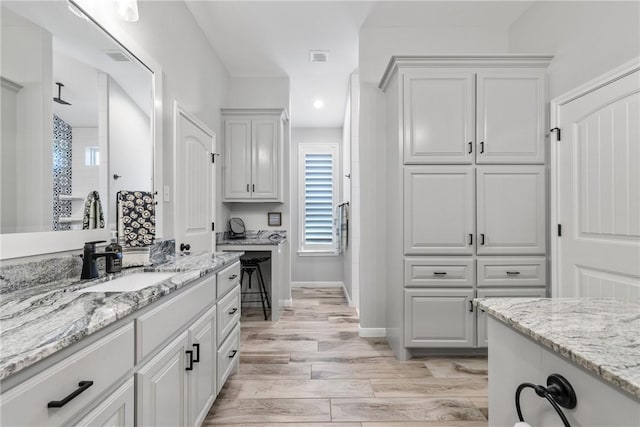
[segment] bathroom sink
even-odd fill
[[[79,293],[98,292],[130,292],[137,291],[144,288],[155,285],[177,274],[174,272],[142,272],[129,275],[75,291]]]

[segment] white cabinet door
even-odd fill
[[[189,426],[201,426],[215,398],[217,390],[216,385],[216,356],[217,352],[216,339],[216,307],[212,307],[189,328],[189,337],[191,348],[193,352],[193,370],[188,373],[190,393],[189,398]]]
[[[275,119],[269,119],[257,120],[252,120],[252,133],[251,174],[252,178],[251,195],[252,199],[277,199],[279,195],[279,182],[278,178],[279,174],[279,133],[278,124],[279,120]]]
[[[506,163],[513,164],[534,163],[543,164],[545,160],[544,146],[545,138],[545,80],[543,72],[533,73],[508,72],[500,74],[496,73],[477,73],[477,135],[478,145],[475,158],[477,163]]]
[[[224,137],[224,201],[230,201],[251,198],[251,120],[245,119],[226,119],[224,123],[225,132]]]
[[[190,349],[188,332],[184,331],[161,351],[141,369],[136,374],[136,385],[137,395],[136,399],[137,419],[136,425],[143,426],[178,426],[187,425],[188,421],[187,406],[187,377],[185,373],[190,364],[186,351]]]
[[[403,100],[404,106],[404,164],[452,163],[465,164],[472,164],[472,153],[474,142],[474,73],[456,73],[440,74],[424,73],[405,73],[404,78]]]
[[[503,289],[477,289],[477,298],[510,297],[537,297],[544,298],[546,295],[546,287],[539,287],[537,288],[525,288]],[[476,309],[477,319],[477,347],[488,347],[487,320],[488,316],[484,310],[478,308]]]
[[[132,376],[129,380],[106,398],[92,411],[74,426],[77,427],[134,427],[134,408],[135,404],[134,389],[134,380]]]
[[[492,166],[477,168],[477,226],[478,238],[477,251],[478,255],[493,254],[545,254],[545,166]]]
[[[405,289],[405,339],[404,346],[409,347],[473,347],[475,338],[475,322],[476,318],[472,304],[474,289]]]
[[[474,214],[474,175],[472,166],[430,166],[428,167],[406,167],[404,179],[404,247],[406,255],[418,255],[431,254],[452,255],[473,254]]]

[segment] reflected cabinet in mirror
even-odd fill
[[[0,212],[0,234],[101,229],[116,230],[116,194],[120,191],[154,192],[154,128],[156,108],[154,101],[155,78],[154,71],[87,16],[73,2],[57,1],[28,2],[20,1],[1,1],[1,94],[2,132],[0,146],[1,165]]]

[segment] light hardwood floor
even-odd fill
[[[204,426],[249,426],[352,427],[487,426],[487,358],[426,358],[402,363],[396,360],[384,338],[359,338],[358,333],[358,319],[355,309],[348,307],[341,288],[294,288],[293,293],[293,306],[285,311],[278,323],[262,321],[262,309],[243,309],[241,329],[242,340],[239,372],[229,379],[204,422]]]

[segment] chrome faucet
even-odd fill
[[[82,268],[81,279],[94,279],[99,277],[99,273],[97,263],[97,259],[101,257],[114,258],[122,257],[120,253],[107,251],[103,252],[96,252],[96,244],[101,243],[106,243],[106,241],[102,240],[98,241],[85,242],[83,250],[83,264]]]

